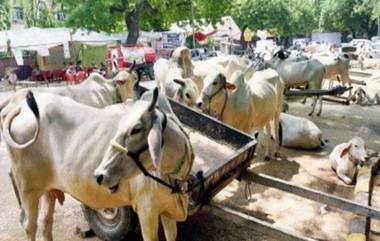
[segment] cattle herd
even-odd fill
[[[138,216],[144,241],[158,241],[159,219],[163,225],[166,240],[175,241],[177,236],[176,222],[186,220],[189,199],[187,194],[181,191],[190,173],[194,159],[194,155],[189,136],[172,110],[166,96],[209,115],[248,134],[255,128],[263,128],[265,136],[265,161],[280,158],[280,147],[311,149],[323,148],[326,144],[320,129],[309,119],[283,113],[287,101],[283,92],[288,88],[321,90],[324,79],[332,82],[336,80],[351,86],[348,72],[350,64],[349,56],[325,54],[310,56],[284,50],[256,53],[254,57],[221,56],[202,61],[192,61],[189,48],[179,47],[173,53],[171,59],[157,59],[154,68],[157,88],[142,94],[137,91],[139,82],[133,68],[120,72],[112,79],[107,79],[96,73],[92,74],[81,84],[71,86],[25,89],[19,90],[0,104],[2,137],[11,158],[11,169],[20,198],[21,206],[20,220],[25,230],[28,241],[36,241],[37,215],[42,215],[42,233],[44,241],[52,241],[53,216],[56,200],[63,202],[65,192],[93,209],[131,205]],[[330,155],[331,167],[345,184],[352,184],[359,165],[368,159],[365,144],[362,138],[356,137],[335,147]],[[322,112],[322,98],[314,96],[309,116],[313,115],[318,101],[320,105],[315,115],[320,116]],[[349,98],[365,98],[365,90],[359,89]],[[160,182],[141,174],[147,171],[153,173]],[[376,96],[369,102],[380,103],[380,98]]]

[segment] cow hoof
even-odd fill
[[[265,156],[264,159],[265,162],[271,161],[269,160],[271,159],[270,156]]]
[[[279,152],[275,152],[275,156],[276,158],[280,158],[281,157]]]
[[[313,113],[309,113],[308,116],[312,116]]]
[[[318,118],[321,114],[322,113],[317,113]]]

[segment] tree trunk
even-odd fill
[[[147,0],[139,0],[136,5],[135,9],[131,11],[126,13],[125,20],[126,25],[128,29],[127,45],[128,44],[136,44],[139,37],[139,33],[140,29],[139,24],[141,14],[147,2]]]

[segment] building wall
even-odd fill
[[[26,18],[26,8],[29,6],[25,6],[25,5],[24,1],[20,0],[10,0],[10,6],[11,12],[10,17],[11,25],[11,29],[15,30],[19,29],[23,29],[27,27]],[[51,0],[27,0],[29,1],[33,1],[33,13],[36,18],[38,18],[39,14],[39,5],[43,4],[47,9],[50,9],[56,13],[57,9],[52,9],[53,5]],[[23,20],[16,20],[16,12],[15,8],[18,8],[16,7],[22,8],[24,17]]]
[[[0,78],[2,78],[4,76],[5,72],[6,69],[11,67],[16,68],[17,68],[17,64],[14,58],[15,57],[8,57],[4,58],[1,58],[0,61]],[[24,65],[28,65],[32,67],[33,69],[35,66],[36,61],[35,57],[24,57]]]

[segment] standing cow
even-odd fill
[[[191,169],[194,157],[189,139],[171,111],[166,112],[156,109],[158,93],[156,90],[149,101],[144,99],[133,101],[108,108],[98,109],[80,104],[66,97],[43,93],[33,95],[28,91],[26,103],[25,100],[7,116],[2,126],[5,143],[11,157],[11,166],[20,195],[22,212],[20,218],[26,232],[28,241],[35,241],[40,198],[45,209],[42,216],[42,234],[45,241],[52,241],[52,233],[55,196],[62,192],[67,193],[91,208],[98,209],[131,205],[139,215],[144,241],[158,241],[158,219],[161,218],[168,241],[175,241],[177,233],[176,220],[183,221],[187,216],[188,194],[172,193],[172,190],[143,175],[133,161],[133,153],[140,149],[139,162],[149,170],[155,169],[162,179],[168,181],[185,181]],[[110,145],[111,140],[122,147],[123,152],[119,153],[120,148]],[[125,153],[125,144],[131,155]],[[169,110],[167,102],[163,110]]]
[[[280,50],[267,62],[268,67],[275,69],[278,73],[280,77],[284,82],[287,88],[298,87],[304,86],[309,89],[313,89],[320,90],[322,86],[323,77],[325,73],[325,69],[322,63],[317,60],[311,60],[295,62],[287,60],[287,55],[284,51]],[[316,116],[319,116],[322,111],[322,98],[318,96],[313,96],[312,110],[308,113],[310,117],[314,112],[317,101],[318,99],[320,106]]]
[[[203,111],[236,128],[250,134],[253,128],[266,128],[267,133],[271,133],[270,121],[274,120],[274,126],[276,137],[275,152],[275,156],[279,155],[278,137],[279,129],[279,120],[283,102],[283,97],[284,85],[276,72],[270,68],[266,70],[255,72],[249,81],[245,81],[244,74],[240,71],[236,71],[231,78],[231,83],[227,81],[224,75],[217,72],[213,72],[208,75],[205,80],[205,85],[197,102],[198,107]],[[265,160],[271,160],[272,148],[270,135],[267,135],[266,144]]]

